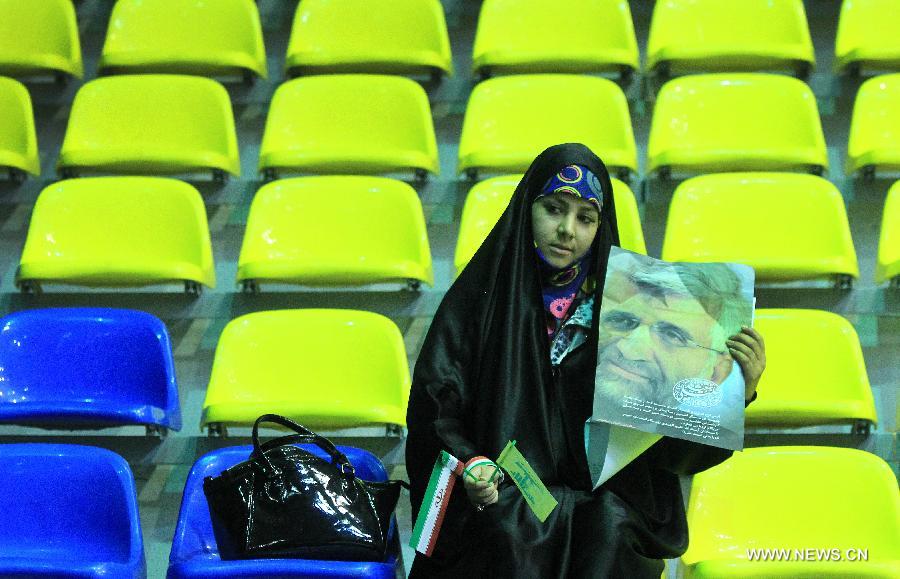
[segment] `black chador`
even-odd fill
[[[408,410],[407,466],[412,486],[411,498],[414,516],[418,512],[434,462],[442,448],[463,461],[480,454],[494,459],[512,438],[559,504],[544,523],[540,523],[509,478],[500,488],[499,501],[478,512],[460,486],[453,493],[432,558],[417,554],[411,577],[610,578],[659,578],[664,559],[678,557],[687,549],[688,536],[678,474],[702,471],[727,459],[732,452],[665,437],[593,492],[584,447],[584,426],[592,407],[598,336],[595,323],[581,346],[569,353],[558,367],[551,367],[546,315],[531,223],[531,205],[549,179],[567,165],[579,164],[597,175],[603,195],[602,210],[589,264],[594,280],[594,321],[598,317],[609,248],[619,243],[610,175],[601,160],[583,145],[569,144],[547,148],[530,166],[498,223],[447,293],[436,314],[416,364]]]

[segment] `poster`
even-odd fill
[[[748,265],[717,263],[668,263],[615,247],[611,249],[598,321],[599,339],[592,414],[585,427],[586,447],[595,480],[618,464],[616,471],[664,435],[737,451],[743,448],[744,402],[745,383],[739,366],[730,355],[724,341],[752,323],[754,272]]]

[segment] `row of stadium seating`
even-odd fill
[[[214,80],[182,75],[127,75],[90,81],[77,92],[56,167],[64,177],[86,172],[149,174],[175,174],[211,170],[221,177],[241,174],[234,118],[226,90]],[[440,172],[437,146],[429,101],[421,86],[406,78],[381,75],[327,75],[296,79],[280,86],[273,97],[260,150],[258,169],[270,179],[285,171],[305,173],[385,173],[414,171],[419,179]],[[827,150],[814,95],[805,83],[782,75],[754,73],[687,76],[668,81],[661,91],[654,112],[648,146],[647,173],[761,170],[802,170],[821,174],[828,169]],[[518,75],[492,79],[476,86],[469,101],[460,138],[458,171],[475,180],[480,173],[523,172],[541,149],[560,142],[581,142],[592,148],[623,180],[638,172],[637,151],[628,106],[622,90],[610,80],[576,75]],[[900,129],[900,74],[877,76],[863,84],[857,97],[849,139],[846,172],[872,176],[876,170],[900,170],[900,151],[893,142]],[[29,92],[16,80],[0,77],[0,162],[19,176],[41,174]]]
[[[200,286],[215,287],[215,270],[206,211],[200,193],[187,182],[161,177],[97,177],[59,181],[43,189],[35,205],[15,281],[24,292],[38,292],[44,284],[61,283],[88,286],[122,286],[185,282],[190,293],[199,293]],[[238,263],[237,280],[247,293],[257,293],[262,283],[289,283],[313,286],[334,286],[405,282],[415,289],[422,283],[433,285],[432,259],[422,204],[413,187],[402,181],[381,177],[351,176],[317,176],[282,179],[262,186],[253,197]],[[680,184],[672,197],[662,251],[663,260],[743,262],[755,268],[757,281],[774,282],[831,278],[846,288],[860,275],[845,207],[839,190],[826,179],[808,174],[762,173],[725,173],[695,177]],[[484,180],[471,188],[463,209],[454,260],[457,274],[468,263],[508,204],[520,177],[515,175]],[[900,184],[896,182],[885,202],[875,274],[876,283],[900,279]],[[627,183],[613,180],[621,245],[632,252],[647,253],[637,203]],[[766,231],[761,236],[738,236],[735,231]],[[89,227],[90,223],[104,223],[102,230]]]
[[[377,313],[342,309],[301,309],[257,312],[238,317],[227,324],[219,338],[199,426],[208,428],[211,435],[226,435],[228,426],[250,426],[259,415],[277,411],[313,428],[334,429],[380,425],[395,433],[405,424],[410,375],[402,333],[393,321]],[[14,312],[0,320],[0,423],[59,428],[90,428],[139,424],[158,434],[181,429],[182,421],[171,343],[165,325],[153,315],[133,310],[98,308],[57,308]],[[746,410],[746,424],[750,427],[788,428],[836,424],[851,425],[855,432],[868,432],[878,421],[859,338],[849,321],[834,313],[802,309],[763,309],[756,311],[754,326],[766,337],[768,366],[759,386],[760,399]]]
[[[759,562],[743,555],[745,547],[803,547],[819,540],[830,548],[864,548],[866,561],[827,562],[827,569],[844,576],[851,571],[892,578],[900,568],[896,555],[900,539],[900,499],[892,472],[882,459],[857,450],[822,447],[751,448],[695,479],[688,507],[692,543],[683,560],[691,577],[760,576]],[[374,313],[345,310],[289,310],[251,314],[231,321],[219,340],[203,417],[211,433],[226,434],[224,425],[248,425],[260,414],[275,408],[319,429],[377,423],[400,426],[404,421],[409,375],[401,334],[391,321]],[[136,423],[158,430],[181,427],[168,331],[159,320],[143,312],[103,309],[53,309],[13,313],[0,320],[1,421],[48,427],[91,427]],[[107,450],[67,445],[9,444],[0,446],[0,506],[6,517],[0,532],[0,575],[89,572],[111,577],[144,576],[142,537],[134,481],[127,463]],[[760,310],[755,324],[766,336],[770,364],[760,386],[764,394],[747,412],[748,426],[794,427],[815,424],[850,424],[863,433],[876,422],[875,411],[858,337],[848,321],[832,313],[810,310]],[[366,564],[289,559],[222,561],[201,482],[246,458],[251,447],[233,447],[211,452],[196,462],[187,479],[169,559],[169,577],[213,577],[304,576],[305,572],[344,577],[393,577],[397,561],[396,542],[386,562]],[[385,480],[385,469],[371,454],[343,447],[362,478]],[[808,561],[766,563],[765,572],[791,576],[823,570]],[[777,514],[781,523],[774,533],[769,522]]]
[[[168,72],[209,75],[267,76],[267,64],[259,14],[253,0],[119,0],[113,9],[98,66],[100,73]],[[451,52],[444,12],[439,0],[304,0],[297,8],[285,61],[286,75],[315,72],[362,72],[435,75],[452,74]],[[484,76],[494,73],[551,72],[617,72],[627,76],[640,68],[637,41],[627,0],[572,0],[562,3],[545,0],[484,0],[473,48],[473,73]],[[716,0],[668,0],[656,3],[648,41],[646,70],[668,73],[726,70],[791,70],[805,76],[815,65],[815,56],[802,0],[745,0],[733,3]],[[70,0],[44,0],[35,6],[19,0],[0,0],[0,74],[29,75],[45,73],[84,76],[75,9]],[[846,0],[841,11],[835,47],[835,69],[897,69],[900,25],[892,0]]]
[[[683,558],[686,578],[780,577],[897,577],[900,573],[900,495],[894,474],[882,458],[857,449],[811,446],[752,447],[694,478],[688,505],[691,542]],[[0,507],[5,515],[0,535],[0,574],[7,576],[99,576],[122,579],[146,576],[142,531],[134,478],[128,464],[112,451],[94,447],[54,444],[8,444],[0,447]],[[335,577],[359,579],[394,579],[399,558],[396,522],[391,526],[389,552],[384,562],[349,562],[296,559],[224,559],[203,490],[203,480],[247,459],[253,447],[239,446],[212,451],[196,461],[187,477],[169,558],[167,579],[208,579],[212,577]],[[341,446],[359,477],[380,482],[388,478],[384,467],[376,457],[363,450]],[[324,457],[319,448],[307,444],[306,449]],[[758,549],[757,558],[744,554],[749,549]]]
[[[0,507],[4,514],[4,523],[0,529],[0,577],[103,577],[113,579],[134,579],[147,576],[142,529],[134,476],[127,462],[120,456],[106,449],[78,445],[25,443],[0,445]],[[193,465],[186,483],[171,549],[167,576],[171,579],[209,579],[213,577],[314,577],[394,579],[400,556],[396,520],[389,529],[389,555],[383,562],[349,562],[297,559],[223,560],[203,488],[203,480],[247,459],[252,449],[251,445],[224,448],[204,455]],[[385,468],[375,456],[365,450],[339,446],[355,469],[355,476],[374,481],[388,480]],[[309,451],[325,458],[324,450],[306,444]]]

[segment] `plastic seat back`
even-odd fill
[[[273,97],[261,145],[259,167],[261,171],[268,169],[285,169],[306,173],[361,173],[366,174],[416,170],[439,173],[437,146],[430,106],[424,89],[412,80],[400,77],[361,74],[323,76],[295,79],[279,86]]]
[[[443,7],[438,0],[305,0],[297,6],[287,53],[285,67],[288,75],[306,73],[345,73],[418,74],[431,71],[452,72],[451,51]]]
[[[213,2],[202,0],[123,0],[115,3],[98,67],[101,72],[168,73],[214,75],[248,71],[262,77],[266,77],[266,58],[258,9],[254,0],[217,0]]]
[[[267,280],[315,285],[362,284],[389,281],[418,280],[433,285],[433,271],[424,214],[417,192],[405,182],[379,177],[347,176],[286,178],[263,186],[254,196],[238,265],[238,280]]]
[[[171,344],[165,325],[156,317],[140,311],[102,308],[55,308],[23,311],[9,314],[0,321],[0,422],[37,425],[53,428],[96,427],[128,424],[156,425],[176,430],[181,428],[181,417]]]
[[[463,208],[454,260],[457,275],[461,272],[486,238],[508,205],[517,185],[521,179],[521,174],[488,179],[477,184],[470,190]],[[637,206],[634,195],[628,185],[617,179],[612,179],[618,228],[622,247],[631,251],[647,254]]]
[[[836,275],[858,277],[858,267],[843,199],[834,185],[822,178],[809,175],[774,173],[736,173],[700,176],[684,181],[676,190],[671,201],[661,259],[670,261],[717,262],[740,262],[754,267],[757,279],[763,281],[780,281],[821,278]],[[759,232],[753,235],[737,232]]]
[[[238,577],[242,578],[271,577],[340,577],[394,579],[399,554],[391,550],[385,562],[356,562],[290,559],[268,559],[222,560],[216,540],[207,500],[203,491],[203,478],[218,475],[224,470],[248,459],[253,446],[238,446],[215,450],[203,456],[193,465],[186,483],[170,555],[168,579],[196,579],[214,577]],[[355,468],[355,475],[365,480],[376,481],[387,481],[386,469],[376,457],[367,451],[351,447],[338,446]],[[325,459],[325,453],[314,445],[300,445]]]
[[[746,409],[746,425],[751,426],[791,427],[866,421],[876,424],[877,420],[874,401],[858,336],[852,325],[843,317],[826,311],[793,309],[761,309],[756,312],[754,326],[765,338],[767,366],[758,388],[759,398]]]
[[[601,157],[610,170],[637,171],[637,154],[627,101],[620,87],[607,79],[573,75],[548,74],[544,75],[518,75],[491,79],[477,85],[472,92],[464,118],[459,150],[459,172],[471,169],[495,172],[524,172],[539,153],[549,146],[561,143],[576,142],[585,144]]]
[[[900,73],[880,76],[870,79],[863,83],[858,92],[853,108],[845,168],[846,174],[852,174],[862,169],[886,169],[892,171],[900,171]]]
[[[834,68],[837,72],[855,65],[862,69],[885,70],[900,70],[900,19],[896,18],[897,4],[892,0],[845,0],[842,4],[838,23],[835,47]]]
[[[884,206],[875,275],[876,283],[882,283],[900,276],[900,181],[898,181],[890,189]]]
[[[886,462],[878,456],[856,449],[813,446],[777,446],[745,449],[720,465],[694,476],[687,515],[691,536],[690,545],[681,560],[688,566],[684,577],[699,578],[752,577],[756,578],[837,577],[896,577],[900,571],[900,496],[896,477]],[[790,560],[750,561],[748,549],[767,549],[789,551]],[[803,559],[807,548],[820,552]],[[841,561],[832,553],[837,549]]]
[[[0,0],[0,74],[12,76],[29,76],[62,73],[82,78],[83,68],[76,12],[71,0],[46,0],[27,2],[19,0]]]
[[[481,7],[473,52],[473,72],[535,73],[548,72],[585,73],[638,70],[639,66],[638,48],[629,5],[626,0],[577,0],[561,3],[544,0],[485,0]],[[560,42],[560,29],[565,31],[565,42]]]
[[[647,49],[647,67],[649,71],[665,63],[673,73],[685,72],[735,70],[744,71],[781,69],[814,64],[815,56],[802,0],[742,0],[738,2],[715,0],[663,0],[655,3],[651,24]]]
[[[36,176],[40,175],[40,167],[36,134],[32,105],[28,91],[21,83],[12,79],[0,77],[0,165],[27,172]]]
[[[35,205],[17,276],[17,281],[57,282],[92,286],[117,286],[142,285],[187,280],[215,287],[215,274],[205,208],[199,193],[193,186],[178,180],[152,177],[101,177],[59,181],[42,190]]]
[[[0,574],[4,577],[106,577],[120,579],[143,577],[146,573],[139,514],[134,478],[126,461],[113,452],[101,448],[62,444],[2,444],[0,448],[0,509],[3,513],[3,523],[0,527]]]
[[[698,75],[672,79],[660,91],[653,114],[648,146],[648,171],[652,172],[662,167],[691,172],[828,169],[828,161],[825,140],[814,95],[808,86],[799,80],[781,75],[752,73]]]
[[[57,166],[60,171],[67,169],[115,173],[170,174],[217,170],[239,175],[240,171],[234,119],[228,94],[220,84],[213,80],[199,77],[172,75],[126,75],[96,79],[83,85],[75,97]]]
[[[251,424],[259,416],[268,412],[276,412],[290,417],[307,426],[337,428],[370,424],[389,424],[404,425],[410,380],[407,358],[401,333],[392,321],[378,314],[352,310],[322,310],[312,309],[258,312],[237,318],[228,324],[220,337],[204,406],[202,423]]]

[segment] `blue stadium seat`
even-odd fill
[[[187,479],[169,561],[167,579],[258,578],[276,579],[303,578],[357,578],[394,579],[399,557],[399,544],[396,539],[396,521],[392,524],[389,553],[386,562],[351,562],[295,559],[271,559],[221,560],[203,487],[204,477],[217,475],[224,470],[248,458],[253,446],[248,445],[215,450],[201,457],[194,465]],[[387,473],[379,460],[367,451],[350,447],[338,446],[356,468],[356,475],[366,480],[387,481]],[[322,450],[312,445],[301,445],[320,456],[327,457]]]
[[[0,444],[0,511],[2,515],[0,526],[0,576],[28,578],[49,577],[70,578],[134,579],[147,576],[134,478],[125,460],[109,450],[73,444]]]
[[[165,326],[158,318],[146,313],[132,310],[97,308],[59,308],[17,312],[0,319],[0,422],[32,425],[50,428],[95,428],[128,424],[142,424],[152,428],[181,429],[181,417],[170,340]]]

